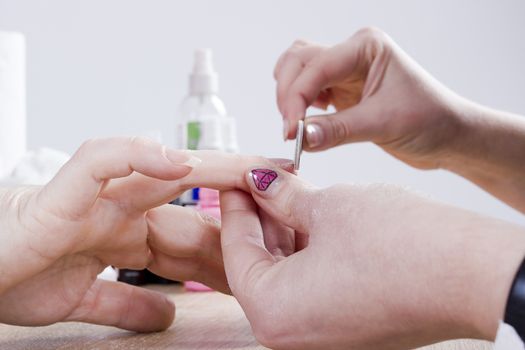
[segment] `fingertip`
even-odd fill
[[[175,304],[169,297],[162,293],[149,290],[145,290],[149,295],[143,297],[141,304],[136,303],[140,300],[135,300],[135,308],[134,312],[136,315],[136,320],[130,320],[129,324],[120,325],[121,328],[126,328],[138,332],[155,332],[167,330],[172,325],[175,318],[176,310]]]
[[[175,304],[163,293],[134,286],[120,282],[114,282],[97,279],[93,284],[89,293],[86,293],[84,298],[77,307],[64,321],[76,321],[102,325],[106,325],[137,332],[153,332],[165,330],[172,325],[175,315]]]
[[[286,126],[286,130],[284,132],[285,136],[285,140],[288,139],[295,139],[297,132],[297,125],[299,120],[303,120],[305,118],[306,110],[308,106],[305,103],[300,97],[296,99],[291,101],[288,108],[287,108],[283,119],[287,122]]]
[[[165,301],[167,313],[166,315],[165,322],[160,324],[160,330],[164,330],[169,328],[172,325],[175,318],[176,312],[176,307],[174,301],[172,301],[170,297],[166,296],[165,297]]]
[[[323,130],[319,124],[314,122],[310,122],[306,125],[305,132],[306,136],[305,137],[307,145],[309,149],[315,149],[321,146],[325,140],[325,136]]]
[[[289,136],[289,123],[288,119],[283,119],[283,141],[287,141]]]

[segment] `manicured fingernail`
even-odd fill
[[[278,173],[270,169],[258,168],[259,169],[254,169],[250,171],[250,176],[256,188],[260,191],[267,191],[272,184],[278,177]]]
[[[283,140],[287,142],[289,130],[289,123],[287,119],[284,119],[283,122]]]
[[[306,127],[306,140],[308,144],[308,146],[313,148],[318,146],[322,144],[324,136],[321,128],[318,124],[312,123],[308,123]]]
[[[168,148],[167,148],[165,153],[167,158],[168,159],[173,163],[179,165],[184,165],[192,168],[196,166],[202,162],[202,160],[192,155],[185,151],[176,150]]]

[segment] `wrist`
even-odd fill
[[[484,222],[476,222],[477,232],[473,226],[466,235],[464,247],[468,247],[464,254],[464,270],[467,281],[464,295],[456,299],[459,303],[458,308],[460,321],[466,330],[469,337],[491,340],[495,338],[499,322],[504,319],[505,309],[510,289],[517,270],[522,262],[525,255],[525,233],[522,228],[491,219]]]
[[[442,164],[442,168],[453,172],[469,180],[516,209],[525,212],[525,176],[525,162],[525,118],[508,113],[490,109],[465,100],[455,114],[458,122],[459,135],[451,153]]]
[[[469,101],[459,96],[453,96],[450,101],[443,110],[443,118],[447,120],[448,128],[451,137],[445,143],[440,161],[440,168],[456,173],[461,173],[467,167],[465,161],[469,162],[471,156],[472,150],[477,148],[476,144],[480,141],[476,135],[477,123],[473,123],[472,116],[474,113],[474,105]]]

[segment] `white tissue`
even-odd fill
[[[503,322],[500,322],[494,346],[494,350],[521,350],[525,349],[523,342],[513,327]]]
[[[0,185],[14,186],[15,185],[43,185],[50,181],[62,166],[68,161],[70,157],[67,153],[47,148],[41,148],[35,151],[30,151],[25,154],[8,177],[6,177],[0,180]]]
[[[101,279],[111,281],[117,281],[118,277],[118,270],[112,267],[113,266],[108,266],[96,277],[99,279]]]
[[[25,39],[22,34],[13,32],[0,32],[0,178],[8,174],[13,168],[24,154],[26,150],[26,123],[25,78]]]

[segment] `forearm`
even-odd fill
[[[400,206],[401,213],[395,211],[393,217],[404,217],[403,223],[398,226],[406,231],[406,236],[397,234],[395,238],[401,241],[406,254],[397,264],[402,264],[406,261],[408,265],[400,265],[402,271],[410,271],[402,285],[410,285],[412,289],[412,297],[403,304],[393,305],[407,315],[416,315],[408,318],[415,327],[422,327],[418,332],[419,341],[416,345],[456,338],[473,338],[494,340],[499,323],[503,318],[508,295],[515,274],[525,255],[525,228],[492,218],[442,204],[422,201],[415,196],[407,207]],[[388,290],[406,292],[403,287],[395,287],[396,280]],[[408,210],[404,208],[410,208],[411,215],[402,214]],[[404,299],[399,296],[391,299],[395,301]],[[395,278],[399,279],[402,274],[397,274]],[[386,220],[394,221],[392,217]],[[395,245],[389,242],[388,246]]]
[[[461,318],[469,315],[470,320],[463,319],[464,323],[470,322],[473,332],[469,336],[493,341],[495,337],[500,320],[503,320],[507,299],[511,285],[517,270],[525,255],[525,229],[494,219],[483,219],[469,222],[464,226],[469,232],[458,232],[464,236],[462,247],[456,247],[459,254],[463,254],[463,263],[455,268],[463,273],[455,274],[466,279],[465,287],[467,292],[455,300],[459,302],[461,312],[457,315]]]
[[[458,112],[458,117],[461,126],[460,139],[455,144],[452,156],[443,163],[444,168],[461,175],[521,212],[525,212],[525,117],[490,109],[482,106],[467,102],[465,107]]]

